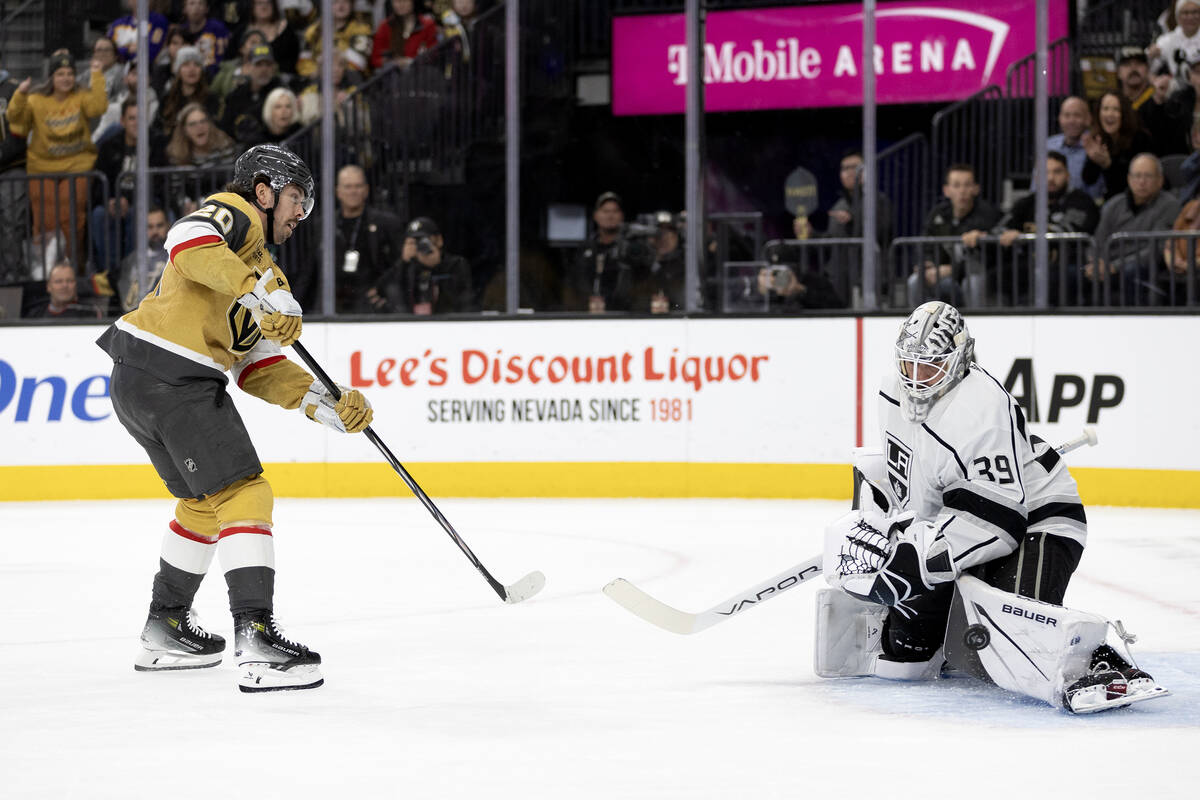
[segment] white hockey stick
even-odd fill
[[[633,614],[665,630],[679,634],[691,634],[704,630],[821,574],[823,558],[822,554],[817,554],[770,579],[746,590],[705,611],[690,613],[668,606],[622,578],[615,579],[603,588],[603,593]],[[1081,435],[1055,448],[1061,456],[1085,445],[1094,446],[1099,441],[1094,429],[1086,428]]]

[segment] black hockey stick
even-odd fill
[[[544,587],[546,577],[539,571],[532,572],[513,584],[504,586],[489,572],[442,513],[373,430],[369,426],[362,432],[376,447],[409,488],[457,545],[505,603],[514,604],[532,597]],[[341,398],[341,390],[309,353],[300,342],[296,341],[291,346],[336,400]]]
[[[661,602],[623,578],[617,578],[604,587],[603,593],[631,613],[665,630],[679,634],[692,634],[706,629],[778,595],[822,573],[823,556],[819,553],[778,575],[751,587],[707,610],[695,613],[685,612]],[[1085,445],[1094,446],[1098,440],[1094,430],[1087,427],[1081,435],[1054,448],[1061,456]]]

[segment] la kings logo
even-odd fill
[[[911,450],[889,433],[886,436],[885,453],[889,482],[894,495],[901,506],[906,505],[909,495],[909,479],[912,455]]]

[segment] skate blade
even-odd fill
[[[238,681],[240,691],[248,693],[312,689],[323,685],[323,678],[318,665],[298,665],[285,670],[276,668],[264,663],[248,663],[242,665]]]
[[[1071,712],[1076,715],[1090,714],[1125,707],[1148,700],[1169,696],[1171,692],[1163,687],[1156,686],[1152,690],[1118,698]]]
[[[142,650],[135,659],[134,670],[146,672],[197,669],[214,667],[220,664],[224,653],[217,653],[201,656],[169,651],[158,651]]]

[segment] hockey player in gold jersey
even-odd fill
[[[245,427],[225,389],[229,372],[242,390],[286,409],[301,408],[309,418],[346,433],[359,433],[371,423],[372,410],[361,392],[346,390],[338,402],[309,374],[280,351],[300,338],[303,312],[265,245],[284,243],[313,208],[315,187],[310,170],[297,155],[278,145],[259,145],[237,159],[233,182],[171,228],[165,245],[170,258],[158,283],[136,308],[109,327],[97,342],[114,360],[110,391],[117,418],[146,450],[158,474],[179,503],[165,536],[135,670],[151,671],[208,667],[220,664],[225,639],[201,628],[191,611],[192,600],[214,556],[219,550],[233,616],[240,688],[245,692],[313,688],[322,684],[319,654],[284,637],[273,613],[274,560],[272,526],[273,495]]]

